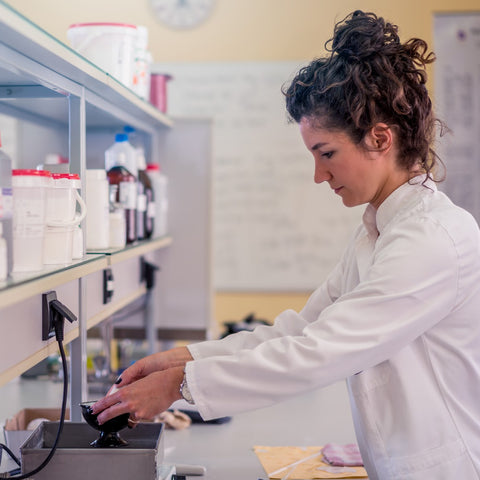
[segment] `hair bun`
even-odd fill
[[[386,25],[384,19],[378,17],[373,13],[364,13],[363,11],[357,10],[340,22],[335,26],[334,35],[331,41],[331,52],[347,59],[358,60],[364,59],[382,50],[384,46],[394,41],[399,43],[396,27],[390,24]]]

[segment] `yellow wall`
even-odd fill
[[[148,27],[151,40],[150,45],[156,62],[164,61],[277,60],[289,60],[308,59],[318,55],[330,33],[335,19],[339,20],[354,9],[360,9],[373,11],[392,20],[399,25],[404,37],[420,36],[430,41],[432,37],[432,12],[476,10],[480,9],[479,0],[405,0],[398,2],[379,0],[362,1],[356,0],[216,0],[216,7],[210,19],[198,28],[188,31],[171,31],[155,21],[149,0],[83,0],[78,2],[62,0],[6,0],[9,4],[61,40],[67,42],[66,31],[71,23],[93,21],[112,21],[142,24]]]
[[[216,7],[210,19],[196,29],[177,31],[170,30],[155,20],[148,0],[84,0],[80,1],[56,0],[6,0],[9,4],[56,37],[67,43],[66,31],[70,23],[100,21],[125,22],[143,25],[149,28],[150,48],[156,63],[175,61],[307,60],[321,54],[324,43],[331,34],[334,21],[341,19],[352,10],[359,9],[376,12],[399,25],[402,38],[418,36],[432,44],[433,12],[480,10],[480,0],[405,0],[397,2],[381,0],[360,1],[356,0],[216,0]],[[218,321],[238,319],[253,311],[259,316],[272,319],[285,308],[301,309],[308,294],[239,294],[217,293],[216,298],[216,317]]]

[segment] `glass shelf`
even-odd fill
[[[109,263],[115,263],[131,257],[135,257],[154,250],[168,246],[172,243],[171,237],[167,236],[166,236],[140,241],[127,245],[123,248],[119,249],[117,248],[107,249],[89,250],[87,254],[101,254],[109,257]]]
[[[0,309],[13,304],[18,303],[28,298],[46,291],[58,285],[74,280],[91,273],[107,267],[108,263],[105,256],[101,255],[87,255],[83,258],[75,261],[67,265],[53,265],[45,268],[40,271],[20,273],[13,274],[7,281],[0,282]]]
[[[50,265],[46,266],[41,270],[37,271],[21,272],[13,273],[10,278],[5,281],[0,281],[0,292],[26,284],[33,281],[37,281],[50,276],[81,267],[98,261],[99,258],[102,258],[102,255],[96,254],[86,254],[83,258],[76,260],[64,265]]]
[[[16,303],[32,296],[46,291],[54,286],[83,277],[89,274],[103,269],[113,264],[166,247],[172,243],[171,237],[161,237],[137,242],[122,249],[113,249],[102,252],[89,252],[82,258],[66,265],[53,265],[46,267],[40,271],[13,274],[7,281],[0,282],[0,308]]]

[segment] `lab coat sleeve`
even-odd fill
[[[459,276],[459,263],[457,246],[439,224],[427,221],[418,221],[403,231],[401,224],[377,241],[376,253],[366,275],[356,288],[329,303],[325,298],[335,299],[324,290],[317,291],[309,304],[298,314],[291,311],[282,316],[278,328],[247,336],[248,341],[237,342],[233,339],[225,350],[212,348],[209,353],[216,351],[216,356],[197,356],[197,360],[187,363],[186,372],[190,390],[202,417],[208,419],[267,406],[293,395],[330,384],[384,361],[440,320],[452,309],[456,299]],[[320,304],[315,309],[315,301]],[[476,250],[471,256],[479,254]]]
[[[313,293],[300,313],[291,310],[287,310],[278,315],[272,326],[259,326],[253,331],[242,331],[228,336],[220,340],[207,341],[189,345],[188,348],[194,359],[199,359],[214,356],[233,354],[243,349],[251,349],[271,339],[287,336],[301,335],[304,328],[311,322],[315,321],[321,311],[338,298],[344,262],[342,260],[332,271],[325,282]]]

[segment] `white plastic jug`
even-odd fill
[[[124,166],[130,173],[136,177],[138,173],[137,160],[137,151],[128,140],[128,133],[117,133],[115,136],[115,141],[105,152],[105,169],[107,172],[112,168],[116,166]]]
[[[54,174],[51,175],[53,180],[50,187],[47,191],[47,206],[45,240],[44,249],[44,264],[66,264],[71,263],[73,256],[73,249],[74,233],[76,228],[86,216],[87,211],[86,206],[78,191],[81,186],[80,177],[76,174]],[[80,211],[77,214],[77,203]]]
[[[73,226],[77,225],[82,221],[86,214],[86,206],[78,191],[81,187],[80,177],[76,174],[66,174],[52,173],[53,182],[47,192],[47,206],[46,221],[48,226]],[[77,203],[81,211],[77,214]]]

